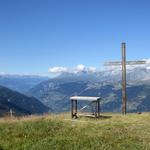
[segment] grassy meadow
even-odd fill
[[[29,117],[8,119],[9,118],[0,118],[0,150],[150,150],[150,113],[144,113],[140,115],[136,114],[128,114],[127,116],[123,116],[119,114],[106,114],[112,116],[112,118],[106,119],[86,119],[84,118],[72,121],[69,114],[53,115],[37,116],[33,116]]]

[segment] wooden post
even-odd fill
[[[75,116],[77,119],[77,100],[75,100]]]
[[[100,100],[98,100],[98,117],[100,117]]]
[[[73,120],[74,107],[73,101],[74,102],[75,101],[71,100],[71,107],[72,111],[71,109],[71,116]]]
[[[98,104],[97,106],[97,101],[95,101],[95,118],[97,118],[98,106],[97,108]]]
[[[77,100],[71,100],[71,107],[72,111],[71,109],[71,115],[72,119],[75,118],[77,118]]]
[[[10,117],[12,120],[13,116],[13,112],[11,108],[9,114],[10,112]]]
[[[126,84],[126,44],[124,43],[122,43],[122,114],[125,115],[126,115],[126,105],[127,99]]]

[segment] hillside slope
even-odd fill
[[[88,120],[90,119],[73,121],[67,119],[66,115],[54,116],[38,117],[28,118],[21,120],[0,120],[0,149],[3,150],[21,150],[19,149],[28,150],[88,150],[146,150],[150,150],[150,114],[144,114],[140,115],[136,114],[128,114],[125,118],[125,116],[111,114],[113,118],[104,120]]]
[[[1,86],[0,87],[0,116],[2,116],[9,112],[9,109],[12,109],[15,114],[15,115],[28,114],[41,114],[47,112],[48,112],[49,108],[43,105],[38,99],[31,97],[26,96],[17,92],[11,90],[5,87]]]

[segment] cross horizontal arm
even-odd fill
[[[139,65],[146,64],[146,61],[128,61],[127,60],[126,65]],[[122,62],[116,61],[112,61],[114,62],[108,62],[104,63],[104,66],[118,66],[122,65]]]

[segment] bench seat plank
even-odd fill
[[[69,98],[72,100],[78,100],[91,101],[96,101],[102,99],[99,97],[94,97],[80,96],[74,96]]]

